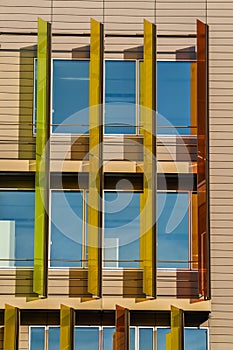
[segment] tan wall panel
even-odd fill
[[[19,337],[19,350],[28,350],[29,348],[29,327],[27,326],[20,326]]]

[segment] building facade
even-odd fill
[[[85,1],[33,0],[29,3],[22,0],[2,1],[0,5],[0,242],[0,349],[41,350],[65,349],[96,350],[141,350],[164,349],[206,350],[231,349],[233,344],[232,267],[232,202],[232,109],[233,80],[232,75],[233,4],[228,1],[119,1]]]

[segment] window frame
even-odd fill
[[[158,347],[157,338],[157,333],[158,329],[166,329],[170,330],[170,327],[166,326],[130,326],[130,329],[135,329],[135,350],[139,350],[139,329],[152,329],[153,331],[153,349]],[[49,328],[60,328],[60,325],[45,325],[47,326],[39,325],[30,325],[29,328],[29,334],[28,338],[29,346],[28,344],[29,350],[33,350],[31,347],[31,329],[34,328],[44,328],[44,335],[45,339],[44,350],[47,349],[48,340],[49,334]],[[104,328],[114,328],[115,326],[116,325],[110,326],[101,326],[75,325],[74,329],[74,333],[76,328],[99,328],[99,349],[97,350],[103,350],[103,346],[101,349],[101,345],[103,345],[103,332]],[[202,330],[206,330],[207,334],[207,339],[206,350],[210,350],[210,336],[209,327],[205,326],[200,326],[202,327],[184,327],[184,331],[185,329]]]
[[[184,327],[184,330],[188,329],[191,330],[189,329],[198,330],[206,330],[207,334],[207,339],[206,350],[210,350],[210,328],[206,326],[202,326],[198,327]],[[160,329],[166,329],[170,330],[171,328],[167,326],[157,326],[153,327],[155,328],[155,340],[156,350],[158,346],[157,341],[157,330]]]
[[[140,135],[140,64],[144,60],[140,58],[125,59],[123,58],[104,58],[103,63],[103,126],[103,135],[109,137],[114,136],[129,135],[134,136]],[[135,62],[135,101],[136,106],[135,111],[135,133],[131,134],[123,133],[114,133],[110,134],[105,132],[105,102],[106,70],[106,61],[125,62]],[[83,134],[81,133],[61,133],[53,132],[53,83],[53,73],[54,61],[89,61],[90,63],[90,58],[76,58],[74,59],[65,57],[57,58],[51,57],[51,84],[50,93],[51,97],[50,106],[50,132],[51,136],[56,135],[63,136],[76,135],[78,136]],[[33,88],[33,136],[37,135],[36,134],[36,79],[36,64],[37,58],[34,58],[34,70],[33,77],[34,81]],[[193,63],[198,62],[195,60],[191,60],[161,59],[161,58],[156,62],[186,62]],[[178,134],[178,136],[190,136],[191,132],[187,134]],[[165,136],[170,136],[171,134],[164,133],[158,135]],[[156,100],[157,98],[157,88],[156,90]],[[186,128],[190,129],[191,125]],[[157,78],[156,81],[156,86],[158,86],[157,83]],[[89,133],[86,134],[89,135]]]
[[[20,188],[22,187],[14,188],[0,187],[0,192],[31,192],[35,193],[35,189],[33,188]],[[32,266],[9,266],[5,267],[1,266],[1,257],[0,260],[0,269],[13,270],[25,269],[30,270],[34,269],[34,257],[32,260]],[[34,246],[34,231],[33,233],[33,244]],[[33,220],[34,224],[35,226],[35,215]],[[15,265],[16,260],[15,258],[14,263]],[[34,247],[33,246],[33,251],[34,251]],[[35,214],[35,209],[34,212]],[[29,261],[31,261],[30,259]]]
[[[49,230],[48,245],[49,243],[48,252],[48,268],[52,270],[56,270],[61,269],[63,270],[68,269],[80,269],[87,268],[87,233],[87,200],[88,190],[84,189],[70,189],[50,188],[49,193],[50,198],[49,215]],[[82,257],[81,266],[51,266],[51,241],[52,229],[51,231],[52,223],[52,219],[51,215],[52,211],[52,192],[80,192],[82,195],[82,219],[83,223],[82,228]]]
[[[188,267],[186,268],[179,268],[173,267],[175,268],[169,267],[170,268],[161,267],[157,267],[157,270],[163,272],[170,272],[185,271],[183,272],[190,271],[197,271],[197,269],[193,269],[192,266],[192,215],[192,191],[188,190],[171,190],[167,191],[159,190],[161,191],[157,191],[157,193],[178,193],[176,194],[183,193],[187,193],[188,195],[188,259],[187,264],[188,262]],[[158,243],[158,225],[156,225],[156,240]],[[157,244],[156,251],[157,251],[156,255],[158,258],[158,246]],[[157,264],[159,263],[159,259],[156,259]],[[157,209],[156,207],[156,211],[157,213]]]
[[[116,193],[116,192],[127,193],[140,193],[140,191],[130,190],[120,190],[104,189],[103,192],[103,203],[102,220],[103,224],[102,229],[102,267],[103,271],[116,271],[133,270],[135,271],[140,269],[140,267],[119,267],[119,259],[117,262],[118,267],[105,267],[104,264],[104,248],[105,230],[105,199],[104,201],[105,196],[105,192]],[[140,255],[139,257],[139,265],[140,263]],[[139,233],[139,240],[140,238],[140,231]],[[119,248],[118,251],[119,253]]]
[[[120,59],[110,58],[106,58],[104,59],[103,70],[103,136],[108,138],[115,137],[120,137],[124,135],[135,136],[140,135],[139,128],[139,82],[139,60],[137,59],[126,59],[122,58]],[[136,106],[135,111],[135,133],[131,134],[123,133],[116,133],[108,134],[110,133],[105,133],[105,95],[106,89],[105,91],[106,85],[106,63],[107,61],[112,62],[110,61],[119,62],[135,62],[135,101]]]

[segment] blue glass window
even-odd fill
[[[83,193],[75,191],[52,191],[51,200],[51,239],[50,260],[51,258],[50,267],[82,267],[82,253],[83,231]]]
[[[105,192],[105,199],[104,208],[105,212],[104,227],[104,267],[139,267],[139,246],[140,224],[140,193],[124,192]]]
[[[135,328],[131,327],[130,330],[130,350],[135,350]]]
[[[75,328],[75,345],[74,349],[77,350],[99,350],[99,328],[97,327],[79,327]]]
[[[186,128],[190,126],[190,90],[191,78],[190,74],[191,70],[191,62],[161,62],[163,61],[157,63],[157,106],[158,110],[157,125],[157,134],[190,134],[190,128]],[[161,126],[165,126],[167,128],[162,128]]]
[[[208,348],[208,338],[207,329],[190,329],[186,328],[184,334],[185,346],[185,350],[207,350]],[[157,350],[166,350],[166,334],[171,331],[168,329],[158,328],[157,331]]]
[[[30,328],[30,350],[44,350],[45,344],[45,327],[34,327]]]
[[[158,245],[157,249],[158,259],[158,267],[163,268],[188,268],[189,234],[189,216],[188,212],[189,204],[189,200],[188,193],[161,193],[163,192],[157,194],[157,213],[158,217],[157,230],[157,239]]]
[[[53,79],[52,114],[53,132],[60,133],[76,133],[78,134],[87,133],[88,129],[89,117],[88,109],[89,105],[89,61],[85,60],[53,60]]]
[[[1,237],[0,254],[0,266],[10,267],[11,266],[33,266],[34,248],[34,204],[35,198],[34,191],[0,191],[0,233]]]
[[[136,129],[135,127],[136,123],[136,61],[118,61],[106,61],[105,64],[105,133],[110,134],[134,134]]]
[[[153,328],[139,328],[139,350],[153,350]]]
[[[48,332],[48,350],[60,350],[60,327],[49,327]]]
[[[108,350],[113,349],[113,336],[115,331],[115,327],[104,327],[103,330],[103,350]]]

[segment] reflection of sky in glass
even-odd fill
[[[48,350],[60,350],[60,327],[49,327],[48,336]]]
[[[119,238],[119,260],[139,260],[139,234],[140,226],[139,222],[140,216],[140,193],[105,192],[105,199],[104,208],[105,212],[104,225],[104,238]],[[139,262],[127,262],[119,261],[119,267],[139,267]],[[104,265],[107,266],[107,261]]]
[[[151,328],[139,328],[139,350],[153,350],[153,329]]]
[[[31,328],[30,337],[30,350],[44,350],[45,342],[45,328],[43,327],[33,327]]]
[[[51,247],[51,267],[57,267],[61,266],[80,267],[82,262],[71,262],[71,260],[82,260],[82,226],[83,204],[82,192],[64,191],[52,191],[51,198]],[[56,259],[62,259],[59,261],[52,261]],[[68,260],[67,262],[61,260]]]
[[[77,350],[99,350],[99,328],[97,327],[82,327],[78,328],[75,328],[75,344],[74,349]]]
[[[53,60],[53,103],[52,124],[60,124],[64,122],[64,124],[83,124],[88,125],[89,121],[88,111],[89,101],[89,61],[85,60]],[[60,133],[85,133],[88,127],[69,125],[71,126],[60,126],[56,131],[56,126],[53,126],[53,131]],[[70,117],[71,116],[73,117],[66,122],[66,118]],[[84,110],[80,114],[80,110]]]
[[[158,262],[158,268],[188,268],[188,193],[158,193],[157,200],[157,212],[161,214],[158,218],[157,228],[158,246],[157,250],[158,252],[158,260],[174,261],[181,260],[185,263],[179,262],[174,263],[170,262]],[[165,195],[165,201],[163,200]]]
[[[14,252],[15,259],[25,259],[21,261],[15,261],[15,266],[33,266],[34,248],[34,206],[35,196],[34,191],[0,191],[0,220],[7,220],[15,222],[15,254]],[[26,261],[26,259],[29,259],[32,261]],[[1,266],[1,260],[0,263]]]
[[[64,125],[59,127],[53,126],[53,131],[59,133],[86,133],[88,129],[89,118],[88,114],[89,98],[89,60],[59,60],[53,60],[53,69],[52,124],[83,124],[86,126]],[[158,109],[157,124],[157,133],[160,134],[190,134],[190,128],[177,128],[177,130],[172,130],[172,128],[162,128],[159,126],[184,126],[186,127],[190,125],[190,93],[191,77],[190,72],[191,66],[191,62],[171,61],[159,61],[157,64],[157,105]],[[105,133],[112,134],[131,134],[135,133],[136,116],[136,61],[108,60],[105,63],[105,124],[109,124],[105,128]],[[35,79],[34,114],[36,114],[37,90],[37,60],[35,60]],[[70,120],[64,121],[71,116]]]
[[[130,328],[130,350],[135,350],[135,328]]]
[[[157,103],[158,113],[164,117],[174,126],[190,126],[190,62],[161,62],[163,61],[157,63]],[[173,133],[172,129],[164,128],[165,129],[159,128],[160,125],[164,125],[164,119],[158,115],[157,126],[157,134],[168,134]],[[189,134],[191,130],[183,128],[178,128],[177,132],[181,134]]]
[[[135,121],[136,117],[135,113],[136,111],[135,107],[136,99],[136,61],[106,61],[105,64],[105,122],[108,126],[105,127],[105,133],[112,134],[131,134],[135,133]]]
[[[115,331],[115,327],[104,327],[103,330],[103,350],[108,350],[113,349],[113,335]]]
[[[190,329],[186,328],[184,333],[185,343],[185,350],[207,350],[207,330],[205,329]],[[157,350],[166,350],[166,334],[171,331],[168,329],[158,328],[157,331]]]

